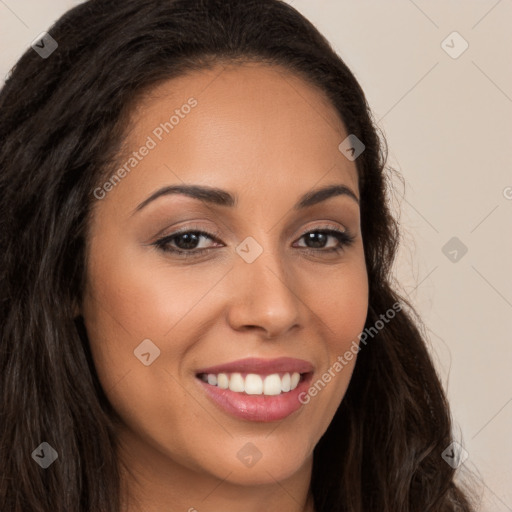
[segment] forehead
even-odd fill
[[[261,192],[274,192],[282,197],[290,194],[297,195],[323,182],[342,182],[357,192],[357,172],[355,164],[342,155],[337,147],[348,134],[336,111],[322,90],[280,67],[252,63],[239,65],[218,65],[211,69],[193,72],[162,83],[148,91],[139,101],[132,112],[126,146],[131,153],[151,138],[155,146],[130,175],[124,188],[129,191],[128,182],[135,184],[140,196],[151,192],[155,187],[176,183],[199,183],[249,193],[257,188]],[[183,108],[191,103],[191,98],[196,105],[192,108]]]

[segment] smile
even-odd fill
[[[243,393],[250,395],[260,395],[273,396],[288,392],[296,388],[301,378],[301,374],[297,372],[293,372],[292,374],[288,373],[281,374],[275,373],[268,376],[251,373],[245,375],[240,373],[236,373],[228,374],[224,373],[214,374],[200,374],[201,379],[211,385],[216,386],[222,389],[228,389],[234,392]]]
[[[292,358],[281,358],[270,360],[250,358],[203,369],[195,373],[197,380],[206,394],[222,411],[238,418],[250,421],[268,422],[281,420],[291,415],[303,406],[298,397],[302,391],[306,390],[313,374],[313,366],[309,362]]]

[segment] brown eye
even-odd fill
[[[354,241],[354,237],[350,236],[347,231],[343,231],[330,228],[328,229],[318,229],[309,231],[303,234],[300,239],[304,239],[306,245],[306,249],[316,250],[326,252],[341,250],[343,247],[348,246]],[[326,248],[329,238],[333,238],[337,240],[338,244],[335,246]]]
[[[203,235],[193,232],[189,232],[181,234],[173,236],[174,242],[179,249],[196,249],[198,244],[199,244],[200,240]]]
[[[175,253],[182,255],[195,255],[211,249],[213,247],[198,247],[202,239],[208,239],[216,242],[216,237],[210,233],[200,230],[191,230],[189,229],[166,236],[156,241],[153,245],[166,252]]]

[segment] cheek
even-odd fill
[[[133,424],[137,424],[136,418],[157,417],[154,410],[161,411],[161,404],[156,403],[165,396],[164,402],[169,411],[182,411],[191,404],[182,393],[176,392],[174,378],[181,379],[182,363],[190,349],[201,336],[204,319],[213,316],[212,309],[215,303],[208,292],[227,270],[213,265],[206,271],[201,272],[195,267],[170,270],[166,262],[150,263],[137,250],[123,249],[123,257],[119,258],[115,252],[109,253],[108,245],[104,242],[90,248],[95,257],[90,259],[88,271],[88,284],[84,301],[83,313],[94,363],[102,386],[111,403],[121,416]],[[145,358],[151,361],[147,367],[144,363]]]
[[[317,426],[316,436],[321,436],[330,423],[346,392],[355,366],[359,349],[359,336],[364,328],[368,307],[368,278],[363,259],[353,261],[344,268],[331,273],[328,280],[318,276],[317,282],[326,284],[321,290],[311,287],[312,292],[310,298],[312,306],[322,328],[327,353],[324,364],[312,382],[306,394],[301,397],[301,401],[314,412],[315,417],[323,419]]]
[[[127,425],[141,437],[149,441],[148,432],[169,432],[169,425],[180,424],[180,418],[191,405],[176,383],[180,361],[188,349],[186,332],[187,322],[180,322],[186,315],[200,291],[198,285],[190,287],[190,291],[182,289],[178,295],[175,289],[182,287],[182,283],[166,279],[164,271],[137,264],[136,259],[125,258],[121,261],[110,260],[103,255],[100,261],[91,261],[89,276],[90,283],[84,302],[84,317],[94,363],[101,385],[109,401],[123,421]]]
[[[208,289],[208,281],[200,280],[191,272],[185,269],[181,272],[170,272],[165,263],[149,264],[137,250],[123,249],[122,258],[101,250],[99,244],[95,251],[98,257],[91,259],[88,271],[88,284],[84,310],[92,345],[96,345],[97,355],[111,360],[113,351],[116,355],[116,365],[121,365],[125,360],[126,355],[133,357],[133,351],[144,339],[159,340],[171,336],[176,325],[182,328],[188,322],[181,322],[200,300]],[[173,351],[177,356],[181,350],[179,340],[183,340],[187,337],[173,337]]]
[[[367,315],[368,305],[368,278],[363,255],[358,251],[344,264],[331,271],[325,270],[316,276],[316,285],[308,284],[310,299],[310,304],[324,327],[324,335],[331,355],[343,353],[354,340],[358,343],[358,337],[364,327]]]

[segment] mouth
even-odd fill
[[[209,373],[201,373],[197,377],[210,385],[219,387],[221,389],[228,389],[233,392],[242,393],[249,395],[257,395],[274,396],[289,392],[296,389],[301,379],[304,379],[307,374],[298,372],[278,374],[277,372],[269,375],[264,375],[252,373],[236,373],[221,373],[217,374]]]
[[[196,378],[202,388],[213,402],[225,412],[235,417],[250,421],[268,422],[282,420],[297,411],[303,405],[299,398],[300,394],[307,389],[313,374],[313,365],[307,361],[291,358],[283,358],[268,360],[250,358],[222,365],[202,369],[196,373]]]

